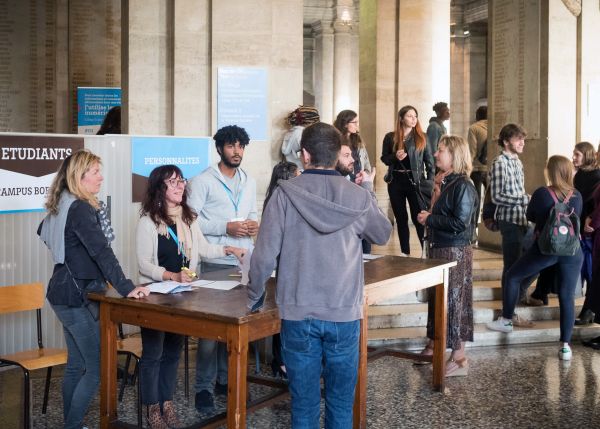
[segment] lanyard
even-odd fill
[[[167,229],[170,235],[176,243],[178,248],[179,248],[179,241],[177,236],[174,232],[170,227],[171,226],[167,226]],[[180,248],[181,252],[184,259],[184,260],[187,259],[185,252],[183,248]]]
[[[237,218],[239,211],[239,206],[243,193],[243,188],[239,191],[238,195],[237,200],[234,200],[232,191],[231,190],[225,183],[221,182],[228,196],[234,207],[236,216]]]

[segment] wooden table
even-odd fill
[[[418,360],[429,361],[433,363],[433,387],[440,392],[444,392],[445,380],[445,360],[447,321],[447,289],[449,269],[457,263],[440,260],[413,258],[393,256],[386,256],[365,263],[364,270],[366,299],[363,318],[361,324],[359,370],[354,407],[354,428],[363,429],[367,427],[366,416],[367,359],[375,359],[387,355]],[[401,295],[415,292],[430,287],[435,287],[436,293],[434,328],[435,332],[433,357],[423,357],[415,353],[408,353],[382,347],[369,350],[367,345],[368,335],[368,306],[373,305],[391,298]]]
[[[264,308],[260,313],[246,314],[246,288],[240,287],[227,291],[211,289],[201,289],[180,294],[168,295],[153,294],[146,298],[138,300],[120,298],[113,289],[101,294],[89,294],[90,299],[100,301],[101,359],[100,428],[123,426],[117,419],[117,325],[123,323],[225,342],[228,350],[228,379],[227,428],[246,428],[246,403],[247,359],[249,342],[270,336],[280,331],[280,321],[274,298],[275,280],[271,279],[267,287],[268,292]],[[442,261],[387,256],[365,263],[366,298],[364,317],[361,327],[359,370],[354,411],[354,427],[366,428],[367,336],[367,306],[392,297],[432,286],[436,286],[436,332],[433,362],[433,384],[435,389],[443,389],[445,366],[444,358],[446,329],[446,307],[448,268],[456,264]],[[222,422],[215,421],[206,427],[214,427]]]

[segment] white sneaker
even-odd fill
[[[507,333],[511,333],[513,330],[513,324],[512,320],[503,318],[501,315],[497,320],[496,320],[487,324],[487,328],[491,330]]]
[[[559,351],[559,359],[564,361],[568,361],[572,359],[572,351],[569,345],[568,344],[564,344],[562,348]]]

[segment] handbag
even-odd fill
[[[64,264],[67,269],[72,281],[79,293],[83,302],[83,306],[89,311],[92,317],[95,321],[99,321],[99,303],[95,301],[90,301],[87,296],[84,290],[79,286],[72,273],[68,265],[65,260]]]
[[[488,185],[485,190],[484,203],[482,209],[482,219],[485,227],[489,230],[493,232],[499,231],[498,223],[496,218],[497,210],[497,205],[492,201],[491,197],[490,186]]]

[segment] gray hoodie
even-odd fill
[[[250,282],[248,286],[249,307],[258,301],[279,257],[276,300],[281,318],[289,320],[301,320],[308,318],[339,322],[353,321],[362,318],[364,295],[364,277],[361,241],[362,237],[375,244],[385,244],[389,238],[392,227],[386,216],[379,210],[374,194],[348,181],[337,172],[330,170],[307,170],[301,176],[285,181],[280,181],[264,212],[250,267]]]

